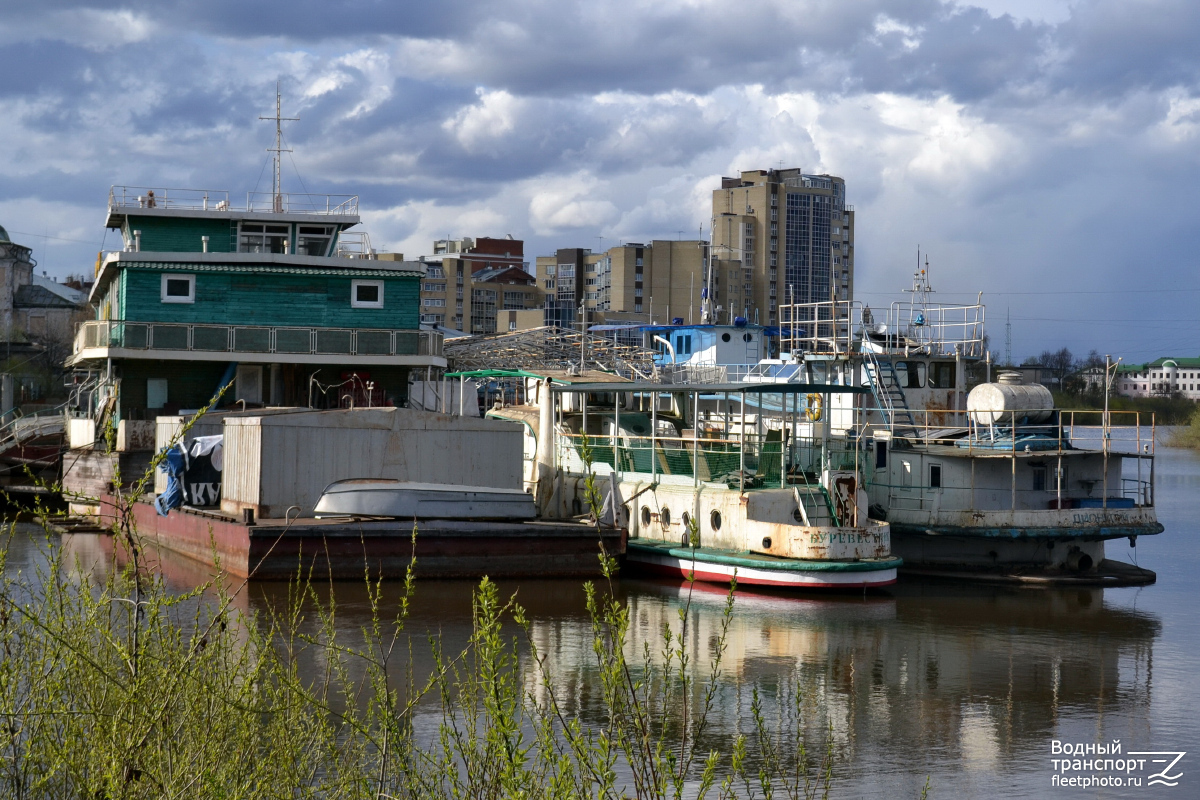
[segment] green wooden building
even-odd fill
[[[379,259],[370,249],[366,235],[348,230],[359,224],[358,198],[286,194],[248,195],[245,207],[233,208],[226,192],[113,187],[108,203],[107,227],[121,232],[123,250],[100,255],[90,301],[96,317],[79,328],[70,365],[100,388],[94,394],[95,412],[126,420],[145,420],[206,405],[220,386],[233,382],[221,405],[337,407],[404,404],[411,370],[425,374],[445,367],[439,333],[419,330],[419,293],[423,264]]]

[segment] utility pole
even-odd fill
[[[275,148],[268,148],[268,152],[274,152],[273,185],[272,189],[274,213],[283,213],[283,208],[281,185],[281,153],[293,151],[282,147],[282,138],[281,121],[298,121],[299,118],[285,118],[281,116],[281,99],[280,82],[277,81],[276,111],[274,117],[260,116],[259,120],[275,120],[276,126]]]

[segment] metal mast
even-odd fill
[[[1012,366],[1011,351],[1011,345],[1012,341],[1011,332],[1011,311],[1006,309],[1005,348],[1005,366]]]
[[[273,202],[273,212],[278,213],[284,212],[281,187],[281,153],[293,151],[282,147],[282,136],[281,121],[298,121],[299,118],[285,118],[281,116],[281,99],[280,82],[277,81],[276,109],[274,116],[260,116],[259,120],[275,120],[276,126],[275,147],[266,149],[274,154],[273,161],[273,186],[272,190]]]

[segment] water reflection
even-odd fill
[[[989,586],[901,583],[890,598],[811,600],[756,595],[739,597],[730,624],[721,698],[716,711],[717,732],[724,736],[747,729],[750,692],[756,690],[777,709],[800,691],[812,716],[801,723],[813,734],[832,722],[840,761],[871,772],[913,765],[922,754],[936,754],[935,762],[949,758],[973,769],[992,769],[1024,752],[1044,752],[1063,715],[1078,710],[1145,720],[1149,709],[1154,643],[1162,624],[1151,614],[1105,605],[1102,589],[1018,591]],[[628,580],[622,584],[632,621],[631,652],[645,644],[661,649],[659,632],[664,624],[678,625],[678,612],[689,600],[685,587]],[[540,648],[553,653],[552,668],[566,686],[587,686],[594,668],[589,653],[562,640],[572,638],[557,620],[537,620],[533,625]],[[689,641],[701,658],[715,651],[723,597],[697,590],[690,597]],[[584,702],[585,693],[568,691],[583,716],[600,711]],[[785,712],[782,723],[793,728],[798,721]]]
[[[1002,791],[1036,795],[1049,776],[1048,744],[1068,731],[1078,742],[1146,733],[1151,727],[1155,645],[1164,628],[1157,614],[1107,599],[1103,589],[1023,589],[955,583],[902,582],[886,595],[801,598],[739,591],[728,629],[724,668],[706,745],[727,752],[732,734],[749,731],[751,695],[757,690],[774,721],[790,734],[802,730],[818,744],[831,724],[840,781],[855,797],[893,789],[915,797],[926,774],[979,797]],[[580,584],[574,580],[501,583],[501,594],[515,593],[528,612],[533,640],[546,659],[557,698],[570,713],[597,724],[604,719],[589,621]],[[687,606],[687,635],[696,677],[702,679],[720,636],[724,593],[702,586],[626,578],[614,587],[632,619],[628,655],[661,650],[663,625],[679,626],[679,611]],[[432,670],[426,636],[440,636],[447,651],[463,647],[470,635],[472,581],[420,582],[407,631],[413,638],[414,670],[419,676]],[[371,617],[366,586],[347,582],[314,587],[323,602],[336,598],[338,637],[354,642]],[[79,534],[63,537],[62,546],[82,578],[99,578],[121,560],[108,538]],[[170,585],[183,591],[211,579],[212,568],[172,554],[149,554]],[[234,606],[250,614],[285,608],[291,591],[284,583],[252,583],[236,593]],[[311,647],[300,655],[306,673],[314,679],[325,671],[323,650]],[[544,699],[545,690],[529,658],[524,659],[524,683],[531,696]],[[17,548],[16,563],[31,565],[40,557],[34,543]],[[418,729],[432,732],[438,716],[432,707],[424,711]],[[385,608],[395,608],[402,587],[385,586]],[[301,627],[316,635],[319,623],[310,613]]]

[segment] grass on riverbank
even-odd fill
[[[1169,442],[1171,446],[1200,449],[1200,408],[1196,408],[1186,423],[1181,425],[1172,432]]]

